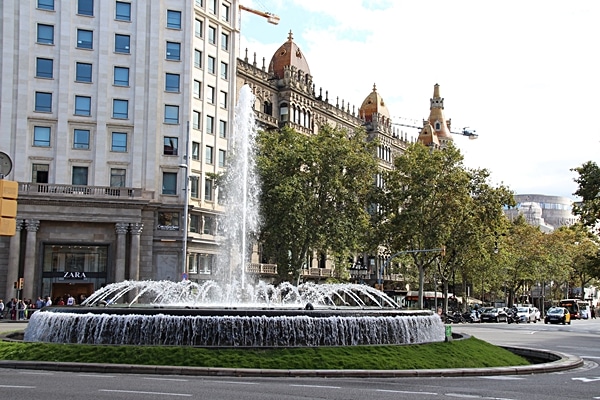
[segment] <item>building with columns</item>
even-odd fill
[[[223,170],[236,95],[235,70],[239,29],[238,0],[155,0],[151,1],[79,0],[3,0],[0,4],[0,95],[0,150],[11,156],[14,167],[7,179],[19,182],[16,235],[0,238],[0,298],[50,296],[86,296],[108,282],[139,279],[160,279],[181,280],[184,272],[195,280],[209,275],[217,253],[217,219],[223,208],[209,174]],[[22,292],[17,293],[12,284],[22,277],[24,281]]]

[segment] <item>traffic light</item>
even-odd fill
[[[20,289],[24,289],[23,288],[24,279],[23,278],[19,278],[18,283],[18,287],[16,288]]]
[[[18,184],[16,181],[2,180],[0,182],[0,236],[13,236],[16,231],[17,199],[18,195]]]

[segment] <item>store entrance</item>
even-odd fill
[[[94,291],[94,283],[69,283],[60,282],[56,283],[52,283],[52,287],[51,298],[55,306],[60,298],[64,298],[66,304],[67,295],[72,295],[75,299],[76,304],[80,304],[82,300],[90,296]]]

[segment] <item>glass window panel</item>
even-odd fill
[[[93,16],[93,12],[94,2],[93,0],[78,0],[78,8],[77,13],[80,15]]]
[[[76,63],[76,81],[81,82],[92,82],[92,64],[86,63],[78,63],[80,62]]]
[[[86,116],[90,116],[91,114],[91,97],[85,96],[75,96],[75,115]]]
[[[126,152],[127,150],[127,133],[121,132],[112,132],[111,146],[111,150],[115,152]]]
[[[125,67],[114,67],[114,85],[117,86],[129,86],[129,68]]]
[[[114,99],[113,102],[113,118],[118,119],[127,119],[128,117],[128,100],[118,99]]]
[[[164,122],[170,124],[178,124],[179,122],[179,106],[169,105],[165,105],[165,115]]]
[[[72,169],[72,184],[75,185],[87,185],[88,183],[88,168],[86,167],[74,166]]]
[[[115,52],[120,53],[130,53],[130,36],[128,35],[115,34]]]
[[[172,60],[179,61],[180,59],[180,47],[181,47],[180,43],[174,42],[167,42],[166,53],[166,59],[168,60]]]
[[[178,153],[178,138],[176,137],[164,137],[163,155],[177,155]]]
[[[47,10],[54,10],[54,0],[37,0],[37,7],[38,9]]]
[[[34,126],[34,132],[33,145],[43,147],[50,147],[51,129],[50,127],[40,126]]]
[[[181,29],[181,11],[167,10],[167,28],[176,29]]]
[[[166,73],[165,84],[165,91],[170,92],[179,92],[180,90],[180,75],[178,74]]]
[[[174,195],[177,194],[177,173],[169,172],[164,172],[163,175],[163,181],[162,194]]]
[[[125,187],[126,170],[125,169],[115,168],[111,168],[110,185],[112,187]]]
[[[77,48],[84,49],[92,49],[93,47],[93,31],[88,30],[78,29],[77,32]]]
[[[74,129],[74,133],[73,148],[76,149],[89,149],[90,139],[90,132],[89,130],[79,129]]]
[[[35,95],[35,111],[44,112],[51,112],[52,110],[52,93],[40,92],[36,92]]]
[[[41,78],[53,78],[53,59],[40,58],[36,58],[36,77]]]
[[[116,10],[115,19],[123,21],[131,21],[131,4],[127,2],[117,1],[116,4]]]

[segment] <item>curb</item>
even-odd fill
[[[543,350],[511,347],[504,347],[510,351],[523,356],[549,360],[549,362],[524,366],[480,368],[433,369],[411,370],[291,370],[257,369],[218,368],[196,367],[160,366],[117,364],[104,364],[44,362],[0,360],[0,368],[26,369],[37,370],[57,370],[73,372],[144,374],[198,376],[272,377],[287,377],[374,378],[425,377],[456,377],[535,374],[558,372],[577,368],[583,366],[583,360],[577,356]]]

